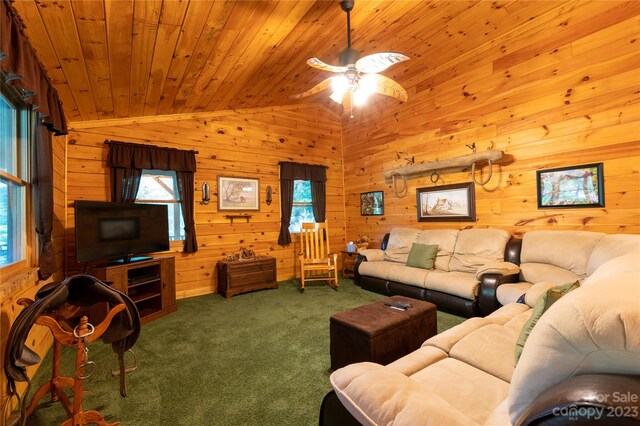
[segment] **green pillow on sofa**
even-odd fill
[[[533,308],[532,313],[528,321],[524,325],[516,343],[515,352],[515,364],[517,365],[526,341],[534,327],[537,323],[539,319],[551,306],[554,303],[567,293],[579,287],[579,283],[577,280],[576,282],[567,284],[549,289],[541,296]]]
[[[420,268],[425,269],[434,269],[435,260],[437,253],[438,249],[438,245],[428,245],[416,243],[413,243],[406,264],[408,266]]]

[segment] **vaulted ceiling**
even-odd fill
[[[291,101],[288,96],[307,90],[327,77],[329,73],[306,66],[307,58],[314,56],[330,64],[338,64],[338,53],[346,47],[346,16],[336,1],[158,1],[148,0],[84,1],[74,0],[38,1],[24,0],[13,3],[26,25],[26,31],[60,94],[68,119],[73,121],[183,113],[294,104],[300,102],[320,102],[340,112],[341,106],[332,102],[325,91],[301,100]],[[564,1],[374,1],[356,0],[352,16],[352,45],[364,55],[385,51],[405,53],[411,60],[393,66],[383,73],[408,88],[410,101],[413,87],[420,75],[442,68],[449,62],[541,15],[562,8]],[[395,99],[377,96],[376,102],[398,103]]]

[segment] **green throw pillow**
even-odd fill
[[[567,284],[547,290],[539,299],[534,307],[530,318],[524,325],[516,343],[515,352],[515,364],[517,365],[526,341],[534,327],[537,323],[539,319],[551,306],[554,303],[567,293],[579,287],[579,283],[577,280],[576,282]]]
[[[434,265],[436,256],[437,255],[438,245],[427,245],[423,244],[413,243],[406,264],[408,266],[420,268],[425,269],[434,269]]]

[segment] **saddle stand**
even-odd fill
[[[88,351],[87,344],[93,342],[101,337],[109,327],[114,317],[126,308],[125,304],[120,303],[112,308],[101,323],[95,327],[88,323],[88,316],[82,316],[79,323],[71,332],[64,329],[58,318],[59,314],[54,314],[55,318],[49,315],[40,315],[35,323],[49,328],[54,336],[52,379],[41,386],[33,397],[26,412],[27,418],[36,409],[40,400],[47,394],[51,394],[51,402],[60,402],[67,413],[68,418],[60,426],[81,426],[87,423],[93,423],[103,426],[115,426],[121,422],[107,423],[101,414],[94,410],[84,411],[82,405],[85,392],[83,385],[84,379],[88,377],[85,373],[85,367],[94,364],[88,360]],[[61,346],[76,347],[75,368],[75,377],[68,377],[60,376]],[[69,399],[65,393],[63,388],[70,388],[73,392],[73,402]],[[21,299],[18,303],[27,306],[33,302],[27,299]]]

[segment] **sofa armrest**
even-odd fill
[[[514,263],[502,261],[493,261],[495,262],[490,262],[482,266],[477,270],[476,274],[476,278],[480,280],[483,275],[488,274],[492,274],[511,275],[520,273],[520,267]]]
[[[497,290],[500,285],[507,283],[515,283],[519,281],[519,274],[504,275],[500,274],[484,274],[480,277],[479,292],[477,300],[478,314],[483,317],[488,315],[499,308],[499,303],[497,299]]]
[[[399,372],[377,364],[365,362],[350,365],[337,370],[330,376],[331,383],[342,405],[363,425],[379,425],[452,424],[474,424],[473,420],[464,413],[455,408],[435,392],[426,389],[416,381]]]
[[[354,282],[358,285],[362,284],[361,283],[361,276],[359,272],[359,268],[362,262],[366,262],[367,258],[366,257],[361,255],[362,254],[358,254],[354,262]]]
[[[366,249],[359,252],[359,255],[364,257],[369,261],[384,261],[385,259],[385,255],[383,250],[377,249]]]
[[[640,409],[638,403],[640,396],[640,376],[600,374],[593,374],[572,377],[549,388],[530,404],[517,422],[517,426],[542,425],[574,425],[582,423],[598,421],[604,424],[611,424],[622,425],[629,424],[637,425],[640,420]]]

